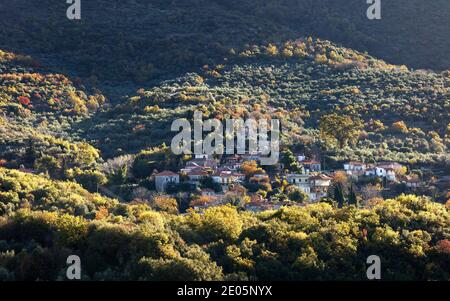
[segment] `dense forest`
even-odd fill
[[[167,208],[152,208],[144,203],[125,204],[87,192],[76,184],[46,180],[39,177],[1,169],[0,174],[1,183],[0,254],[0,280],[62,280],[65,276],[65,258],[71,254],[78,254],[83,260],[83,280],[351,280],[365,280],[365,259],[372,254],[378,254],[387,268],[383,272],[383,280],[449,280],[449,209],[424,197],[404,196],[374,204],[364,209],[347,206],[340,209],[326,203],[311,204],[305,207],[286,208],[256,214],[238,211],[230,206],[210,208],[201,214],[191,211],[183,216],[167,213]]]
[[[366,17],[367,1],[297,0],[233,1],[197,0],[83,1],[82,20],[73,21],[66,19],[66,1],[17,1],[0,5],[0,280],[65,280],[67,255],[76,254],[82,258],[83,280],[366,280],[366,257],[377,253],[383,262],[383,280],[450,280],[450,152],[450,38],[450,6],[447,0],[383,2],[383,20],[369,21]],[[193,187],[182,170],[194,159],[188,155],[174,155],[168,147],[174,134],[169,127],[176,118],[192,119],[195,110],[205,118],[279,119],[281,123],[281,155],[279,167],[264,167],[251,160],[240,165],[243,181],[226,191],[206,177]],[[287,181],[287,175],[306,173],[298,154],[318,161],[332,184],[316,202]],[[354,178],[342,171],[343,164],[351,160],[373,165],[379,162],[396,162],[396,181],[370,177]],[[156,177],[160,171],[177,172],[181,182],[162,193],[156,188]],[[262,200],[275,206],[263,211],[247,210],[248,205]],[[199,205],[215,203],[205,192],[220,196],[224,202],[198,210]]]
[[[124,0],[103,0],[87,1],[83,2],[83,16],[80,22],[72,22],[65,17],[67,6],[66,1],[38,0],[18,0],[2,5],[0,11],[0,45],[8,51],[18,51],[34,55],[64,72],[77,72],[84,77],[92,77],[93,82],[97,79],[146,81],[161,78],[172,78],[174,74],[181,74],[223,58],[231,48],[262,43],[278,42],[310,35],[340,43],[350,48],[368,52],[391,63],[399,65],[405,64],[414,68],[442,70],[450,68],[448,57],[450,46],[448,31],[450,19],[449,3],[445,0],[422,1],[418,0],[405,0],[387,1],[383,2],[382,19],[374,21],[366,19],[367,2],[363,0],[278,0],[250,1],[192,0],[188,2],[181,0],[148,0],[142,1]]]

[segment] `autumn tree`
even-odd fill
[[[165,196],[157,196],[153,199],[152,203],[152,207],[156,210],[161,211],[163,211],[174,214],[179,213],[177,200],[174,198],[169,197]]]
[[[48,174],[52,177],[56,177],[59,176],[59,171],[61,167],[61,165],[59,161],[55,158],[51,156],[45,155],[44,155],[36,161],[35,166],[35,167],[38,171],[43,172]]]
[[[98,171],[94,170],[90,170],[84,171],[77,168],[74,173],[74,178],[76,182],[80,184],[86,189],[92,192],[98,192],[98,188],[101,184],[102,185],[106,184],[107,180],[106,176],[102,173]]]
[[[205,211],[202,219],[203,229],[208,232],[210,237],[214,237],[217,239],[221,238],[226,240],[230,240],[237,239],[242,230],[243,222],[236,209],[230,206],[225,206],[221,207],[217,207],[211,208]]]
[[[149,176],[156,170],[161,171],[166,169],[171,170],[175,170],[179,168],[182,159],[178,156],[174,155],[170,148],[164,144],[162,146],[153,148],[148,150],[144,150],[137,154],[133,163],[131,169],[134,175],[139,178],[144,178]]]
[[[247,194],[247,189],[244,187],[240,185],[234,185],[234,186],[230,188],[228,192],[224,195],[224,203],[229,204],[235,206],[239,208],[243,208],[250,200],[250,198]]]
[[[348,191],[348,187],[349,181],[348,177],[345,171],[336,171],[333,175],[333,180],[332,180],[335,185],[339,185],[343,192],[344,193],[346,193]]]
[[[253,176],[255,174],[259,172],[263,172],[264,171],[260,168],[258,166],[256,161],[245,161],[241,166],[241,168],[247,178],[249,178]]]
[[[403,121],[397,121],[392,124],[392,128],[394,132],[396,132],[404,134],[408,133],[408,128],[405,122]]]
[[[190,203],[189,206],[192,207],[199,206],[203,205],[208,204],[215,200],[213,197],[204,195],[198,195],[200,196],[196,196]]]
[[[366,203],[373,199],[377,199],[381,197],[381,193],[382,187],[378,184],[368,184],[361,188],[362,197]]]
[[[279,51],[276,45],[270,44],[266,47],[266,54],[269,56],[277,56],[279,53]]]

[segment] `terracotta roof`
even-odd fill
[[[300,163],[307,164],[320,164],[320,162],[315,160],[307,160],[309,161],[304,161]]]
[[[311,179],[314,180],[332,180],[332,178],[324,174],[319,174],[321,175],[312,176]]]
[[[178,174],[171,171],[166,170],[164,171],[163,171],[155,175],[156,176],[178,176]]]
[[[286,176],[291,178],[294,177],[310,177],[310,174],[287,174]]]
[[[367,165],[365,163],[357,161],[351,161],[345,164],[358,165]]]
[[[403,166],[399,163],[395,162],[380,162],[376,164],[377,167],[386,168],[396,168],[401,167]]]
[[[198,168],[194,169],[193,169],[187,172],[187,175],[190,176],[204,176],[208,175],[208,172],[202,169]]]

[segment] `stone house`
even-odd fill
[[[164,171],[155,175],[155,182],[156,190],[159,192],[165,192],[166,188],[169,183],[174,183],[178,184],[180,181],[179,175],[178,174],[171,171]]]

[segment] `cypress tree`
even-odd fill
[[[348,197],[348,201],[350,205],[356,205],[354,206],[359,207],[359,203],[355,192],[353,188],[353,184],[350,189],[349,195]]]
[[[344,206],[344,202],[345,202],[344,196],[341,185],[340,184],[336,184],[334,188],[334,198],[337,203],[338,203],[338,207],[341,208]]]

